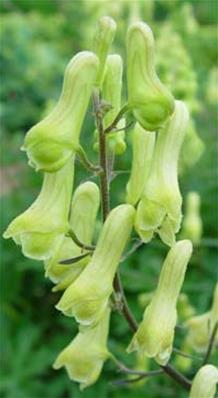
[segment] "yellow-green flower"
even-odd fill
[[[107,101],[112,107],[110,111],[105,115],[104,120],[104,128],[107,128],[113,121],[117,115],[121,107],[122,82],[123,70],[123,62],[121,57],[117,54],[107,56],[106,65],[103,83],[102,90],[102,95],[103,99]],[[119,155],[123,153],[126,149],[125,136],[125,131],[121,129],[121,131],[113,133],[108,134],[107,139],[108,144],[110,149],[114,152]],[[120,125],[118,122],[117,128],[120,129],[125,126],[125,121],[124,119]]]
[[[200,215],[200,197],[198,193],[196,192],[189,192],[187,196],[186,201],[185,215],[183,221],[182,233],[182,237],[190,239],[193,243],[194,244],[199,244],[201,239],[202,233],[202,221]]]
[[[92,258],[90,262],[74,283],[67,288],[57,305],[57,309],[61,311],[66,315],[75,317],[78,322],[84,325],[92,325],[99,321],[108,303],[108,300],[113,290],[113,281],[116,270],[119,264],[120,258],[131,232],[134,220],[135,210],[131,205],[124,204],[115,208],[111,211],[104,224]]]
[[[64,366],[66,369],[70,379],[80,383],[81,390],[95,383],[101,373],[104,362],[110,355],[110,354],[107,348],[107,342],[109,325],[110,309],[106,308],[105,312],[96,326],[92,328],[82,328],[74,339],[58,356],[53,366],[56,370]]]
[[[146,242],[150,241],[155,233],[158,233],[163,242],[171,246],[175,241],[175,234],[179,231],[181,222],[182,215],[181,211],[182,199],[179,188],[177,170],[179,153],[184,138],[186,125],[188,120],[188,110],[182,101],[176,101],[174,114],[168,121],[163,128],[159,131],[156,143],[149,176],[146,182],[142,198],[138,205],[135,223],[136,230],[143,241]]]
[[[136,124],[133,131],[133,156],[131,170],[130,178],[126,188],[127,191],[126,202],[135,205],[141,197],[150,171],[151,163],[154,149],[155,141],[155,133],[148,132],[144,129],[137,123]]]
[[[216,386],[218,382],[218,369],[214,366],[209,364],[200,368],[198,372],[196,374],[192,383],[191,389],[190,393],[189,398],[214,398],[216,393]]]
[[[127,72],[128,94],[128,102],[137,121],[148,131],[156,131],[167,119],[173,113],[174,107],[174,99],[166,87],[162,84],[157,76],[155,69],[154,48],[154,39],[153,34],[149,26],[142,22],[136,22],[129,27],[127,38]]]
[[[177,312],[176,307],[178,298],[183,282],[188,262],[192,253],[192,245],[190,241],[184,240],[176,243],[170,250],[164,262],[160,275],[157,288],[150,303],[144,313],[143,319],[128,348],[128,352],[138,351],[151,358],[152,356],[160,365],[165,365],[170,358],[173,346],[174,334],[177,318]]]
[[[99,208],[100,200],[99,187],[94,183],[89,181],[82,184],[75,190],[72,201],[70,216],[70,226],[80,241],[86,245],[90,245],[93,237],[95,226],[97,212]],[[52,258],[47,261],[45,265],[46,270],[46,274],[53,282],[57,284],[52,290],[55,291],[64,289],[70,285],[79,275],[90,260],[90,256],[84,258],[74,264],[65,265],[58,263],[62,260],[73,258],[87,252],[87,250],[82,249],[74,243],[72,239],[66,236],[63,241],[60,247],[54,254]]]
[[[218,284],[216,284],[213,297],[213,301],[212,305],[211,310],[203,314],[195,316],[186,321],[185,326],[187,327],[188,331],[185,341],[185,345],[199,352],[205,352],[208,346],[209,340],[213,332],[215,326],[218,321]],[[216,333],[215,340],[218,344],[218,330]]]
[[[4,238],[13,238],[16,244],[21,245],[23,254],[28,257],[40,260],[45,260],[51,257],[63,241],[64,235],[69,230],[68,218],[73,181],[74,169],[74,160],[71,158],[61,170],[55,173],[45,173],[41,191],[39,195],[32,205],[23,213],[14,219],[9,225],[7,229],[4,233]]]
[[[96,85],[101,87],[104,76],[105,66],[105,64],[109,49],[113,41],[115,35],[116,29],[116,24],[114,20],[110,17],[106,16],[104,16],[99,19],[96,30],[94,40],[94,51],[97,55],[99,59],[100,63],[96,79]]]
[[[22,149],[26,151],[28,156],[30,165],[34,167],[38,170],[42,170],[48,172],[53,172],[63,167],[79,144],[79,136],[83,121],[88,105],[92,89],[95,82],[96,76],[98,70],[99,62],[97,57],[94,53],[87,51],[79,53],[73,57],[67,66],[65,73],[62,92],[57,104],[51,113],[44,119],[30,129],[25,138],[24,144]]]

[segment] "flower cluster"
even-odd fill
[[[182,200],[178,180],[178,161],[187,126],[188,112],[184,103],[174,98],[158,77],[155,69],[153,33],[148,25],[142,22],[133,22],[127,33],[127,75],[128,97],[125,106],[121,106],[123,80],[123,60],[118,54],[108,54],[115,34],[116,24],[110,17],[102,17],[98,23],[92,52],[86,51],[75,55],[66,68],[61,96],[56,106],[48,116],[30,129],[25,138],[23,148],[26,152],[31,166],[45,173],[40,195],[27,210],[11,222],[4,234],[5,238],[11,238],[20,245],[25,256],[44,261],[45,275],[55,284],[53,291],[64,291],[55,307],[66,316],[74,318],[78,325],[78,333],[71,343],[59,354],[54,364],[55,370],[65,366],[70,379],[77,381],[82,389],[94,383],[99,378],[105,359],[114,358],[107,346],[111,308],[119,309],[130,320],[130,314],[117,271],[125,248],[130,238],[133,228],[143,242],[148,242],[157,234],[170,248],[162,267],[157,285],[138,328],[133,318],[135,333],[126,352],[137,351],[137,357],[143,364],[150,357],[163,367],[167,365],[172,353],[177,319],[177,304],[192,250],[192,240],[176,240],[176,234],[180,229],[182,218]],[[112,175],[113,156],[123,154],[126,148],[124,112],[131,112],[135,122],[132,132],[132,159],[130,176],[126,186],[126,200],[109,210],[109,186]],[[80,133],[91,95],[93,99],[96,128],[94,147],[99,151],[99,164],[95,166],[89,160],[80,143]],[[189,197],[183,232],[196,243],[200,241],[201,229],[198,214],[199,200],[197,194],[191,193]],[[201,388],[211,396],[218,375],[211,365],[201,369],[194,379],[191,397]],[[73,190],[75,155],[100,179],[100,190],[96,183],[90,181],[82,182]],[[217,289],[212,310],[202,316],[202,338],[205,345],[217,321]],[[190,330],[189,340],[195,341],[196,337],[193,327],[198,322],[194,319],[186,322]],[[103,223],[98,220],[98,212],[101,203]],[[208,389],[202,384],[209,377]],[[205,328],[209,321],[209,333]]]

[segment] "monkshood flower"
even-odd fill
[[[189,398],[214,398],[216,393],[216,386],[218,382],[218,369],[214,366],[209,364],[200,368],[193,380],[190,393]]]
[[[177,320],[177,312],[176,308],[178,298],[183,282],[188,262],[192,253],[192,246],[191,242],[187,240],[183,240],[176,243],[170,250],[164,262],[160,275],[157,288],[150,303],[146,308],[143,317],[143,319],[127,350],[129,352],[138,351],[150,358],[154,358],[159,364],[164,365],[169,361],[172,352],[174,336],[174,332]]]
[[[127,72],[128,94],[128,103],[137,121],[148,131],[156,131],[167,119],[173,113],[174,107],[174,99],[166,87],[162,84],[157,76],[155,69],[154,48],[154,39],[153,34],[149,26],[142,22],[136,22],[129,27],[127,38]]]
[[[122,79],[123,71],[123,62],[121,57],[117,54],[113,54],[108,56],[106,60],[105,70],[103,83],[102,88],[102,97],[106,104],[111,108],[105,115],[103,121],[104,127],[105,129],[111,125],[120,110],[121,106]],[[123,117],[118,123],[116,127],[121,131],[107,134],[107,142],[109,150],[117,155],[120,155],[124,153],[126,149],[125,136],[125,120]],[[97,129],[94,134],[95,141],[94,146],[95,150],[99,151],[99,144],[98,140],[99,136]]]
[[[200,215],[200,197],[198,193],[196,192],[189,192],[187,196],[186,201],[185,215],[183,221],[182,231],[181,235],[183,238],[187,238],[191,240],[192,240],[193,244],[199,244],[201,239],[202,233],[202,221]]]
[[[105,115],[104,120],[104,128],[107,128],[113,121],[117,115],[121,107],[122,82],[123,70],[123,62],[121,57],[116,54],[107,56],[105,72],[102,89],[102,96],[105,101],[109,103],[112,107],[110,111]],[[120,155],[124,152],[126,148],[125,137],[125,132],[121,130],[121,131],[113,133],[108,134],[107,138],[109,146],[116,154]],[[119,125],[118,123],[117,128],[119,129],[123,126],[125,126],[125,120]]]
[[[104,75],[106,59],[108,54],[109,49],[113,41],[115,35],[116,29],[116,24],[114,20],[112,18],[107,16],[104,16],[99,19],[96,30],[94,40],[94,51],[97,55],[99,59],[100,63],[96,79],[96,83],[97,87],[102,85]]]
[[[200,315],[193,317],[186,321],[185,326],[189,329],[185,340],[185,345],[199,352],[205,352],[208,346],[209,340],[213,332],[215,326],[218,322],[218,285],[217,283],[214,292],[212,305],[210,311]],[[218,343],[218,330],[215,336],[215,342]]]
[[[99,322],[92,328],[80,328],[79,332],[72,342],[59,354],[53,366],[56,370],[64,366],[66,369],[70,379],[80,383],[80,388],[81,390],[95,383],[101,373],[103,365],[106,359],[110,357],[110,354],[107,348],[107,342],[109,325],[110,311],[108,307],[107,307]]]
[[[175,106],[175,110],[173,115],[159,132],[156,143],[149,176],[146,182],[142,198],[138,205],[135,224],[136,231],[144,242],[150,241],[155,233],[158,233],[163,242],[171,246],[175,241],[175,234],[179,231],[181,222],[182,215],[181,211],[182,199],[179,188],[177,168],[178,164],[178,158],[185,133],[185,129],[188,121],[188,110],[182,101],[176,101]]]
[[[74,56],[66,67],[62,91],[61,95],[57,104],[51,113],[45,118],[29,130],[26,136],[22,149],[26,151],[28,156],[30,165],[36,168],[36,170],[42,170],[48,172],[53,172],[63,167],[67,160],[72,157],[72,154],[78,146],[81,127],[88,105],[92,89],[95,82],[99,64],[98,58],[94,53],[87,51],[83,51]]]
[[[135,205],[141,197],[150,171],[155,142],[155,134],[147,131],[141,127],[137,122],[133,130],[132,144],[133,146],[133,156],[131,170],[130,178],[127,184],[126,191],[127,189],[126,202]]]
[[[66,315],[75,317],[78,322],[84,325],[93,325],[98,322],[107,306],[109,297],[113,290],[113,281],[115,273],[119,264],[120,258],[131,232],[134,220],[135,210],[131,205],[124,204],[115,208],[111,211],[104,224],[92,258],[90,262],[85,268],[78,278],[67,288],[56,307]]]
[[[68,218],[70,206],[70,202],[72,191],[74,171],[74,159],[70,159],[62,169],[55,173],[45,173],[42,188],[40,194],[31,206],[23,213],[14,219],[9,225],[3,236],[5,238],[13,238],[16,244],[21,245],[23,254],[28,257],[39,260],[45,260],[51,257],[56,249],[59,247],[63,240],[65,234],[69,228]]]
[[[74,232],[79,240],[83,243],[87,245],[91,244],[94,232],[97,213],[99,208],[100,200],[99,187],[94,183],[89,181],[80,185],[74,192],[72,202],[70,214],[70,227]],[[53,282],[57,284],[52,291],[56,291],[64,289],[70,285],[79,275],[90,260],[90,255],[80,260],[73,264],[60,264],[59,262],[62,260],[68,259],[79,256],[88,252],[76,245],[70,237],[65,236],[61,245],[51,258],[45,264],[46,274]]]

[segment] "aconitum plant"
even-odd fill
[[[173,96],[157,75],[155,67],[155,43],[151,28],[144,22],[133,22],[127,31],[127,100],[122,104],[123,60],[119,54],[108,54],[116,31],[116,23],[109,17],[104,17],[99,20],[94,38],[93,51],[83,51],[73,56],[65,70],[62,92],[58,101],[51,113],[28,131],[22,149],[26,152],[30,166],[44,173],[44,179],[40,195],[29,208],[11,222],[4,234],[4,238],[12,238],[22,249],[23,255],[44,262],[45,274],[54,284],[53,291],[64,292],[55,307],[66,316],[74,318],[78,325],[78,333],[67,347],[63,348],[53,365],[55,369],[65,367],[70,379],[80,384],[81,390],[95,383],[99,377],[105,361],[111,359],[124,373],[135,375],[136,380],[165,374],[172,378],[183,388],[190,392],[190,397],[197,398],[197,391],[202,391],[201,398],[212,398],[218,378],[214,365],[207,365],[214,344],[217,340],[218,310],[218,298],[215,292],[212,310],[199,318],[194,317],[186,323],[189,330],[186,343],[206,349],[205,360],[192,381],[170,364],[176,330],[178,305],[188,263],[192,253],[192,241],[187,239],[189,230],[194,243],[199,242],[201,233],[198,227],[196,240],[196,208],[197,194],[192,193],[191,200],[183,232],[183,240],[178,240],[177,234],[180,230],[182,222],[182,199],[178,179],[178,162],[189,118],[189,113],[185,104]],[[119,264],[127,255],[123,253],[133,230],[139,235],[139,244],[131,249],[130,254],[141,244],[150,242],[157,235],[169,249],[161,270],[156,289],[152,293],[139,325],[130,309],[123,289],[119,271]],[[126,355],[136,350],[139,359],[148,358],[156,362],[157,369],[149,371],[130,369],[116,358],[108,346],[109,325],[113,310],[118,310],[128,323],[133,334],[126,351]],[[126,187],[125,202],[110,209],[110,184],[115,155],[122,156],[126,149],[125,135],[131,126],[125,121],[127,113],[132,115],[132,160],[130,176]],[[99,164],[92,164],[80,142],[80,134],[91,97],[93,105],[93,115],[95,119],[94,148],[99,154]],[[75,157],[99,179],[99,185],[88,180],[73,188]],[[101,207],[102,223],[96,240],[95,237],[99,207]]]

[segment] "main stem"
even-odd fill
[[[107,151],[106,140],[106,135],[104,129],[101,111],[101,107],[99,93],[95,91],[93,95],[93,101],[96,118],[96,122],[99,135],[99,162],[102,170],[100,174],[100,188],[101,194],[102,216],[104,222],[109,214],[110,208],[110,203],[108,167]],[[137,328],[137,323],[134,318],[129,308],[122,285],[118,270],[115,275],[114,282],[114,290],[117,294],[121,301],[120,309],[128,323],[130,328],[134,332]]]
[[[100,179],[101,204],[102,208],[102,215],[103,221],[105,221],[110,210],[109,190],[107,163],[106,139],[105,137],[103,122],[101,113],[99,93],[96,90],[93,95],[93,101],[96,118],[97,129],[99,134],[99,161],[101,168],[101,172],[99,173]]]
[[[101,108],[100,96],[98,91],[94,91],[93,96],[93,100],[94,110],[96,118],[96,123],[99,135],[99,162],[101,167],[100,180],[101,201],[102,209],[102,216],[104,222],[109,214],[110,208],[110,198],[109,189],[108,168],[107,153],[106,138],[106,133],[108,129],[104,130],[103,122],[103,118]],[[114,290],[116,294],[120,297],[121,302],[121,306],[120,310],[127,321],[131,330],[134,332],[136,332],[138,328],[137,322],[134,317],[128,305],[122,285],[122,284],[118,270],[114,279]],[[173,379],[181,385],[182,385],[185,390],[190,390],[191,385],[190,381],[170,365],[161,366],[161,367],[165,373],[169,375]],[[118,118],[117,116],[112,124],[115,128],[115,121],[117,122]],[[125,113],[123,108],[118,115]]]

